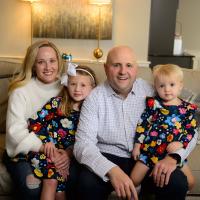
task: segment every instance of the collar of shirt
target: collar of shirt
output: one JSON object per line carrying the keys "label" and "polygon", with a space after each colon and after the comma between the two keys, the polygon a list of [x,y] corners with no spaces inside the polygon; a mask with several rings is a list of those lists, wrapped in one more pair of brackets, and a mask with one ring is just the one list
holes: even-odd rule
{"label": "collar of shirt", "polygon": [[[113,89],[110,85],[107,79],[104,83],[105,85],[106,90],[108,97],[111,97],[113,95],[120,97]],[[129,94],[135,95],[139,93],[137,85],[138,85],[138,83],[137,78],[134,82],[133,86],[130,93]]]}

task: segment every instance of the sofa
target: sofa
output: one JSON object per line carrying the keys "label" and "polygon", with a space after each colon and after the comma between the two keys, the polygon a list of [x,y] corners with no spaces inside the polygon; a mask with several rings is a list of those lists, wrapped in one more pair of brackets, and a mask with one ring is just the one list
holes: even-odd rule
{"label": "sofa", "polygon": [[[13,74],[19,71],[21,66],[21,60],[11,60],[13,59],[7,60],[0,60],[0,200],[10,200],[15,198],[12,195],[12,189],[13,187],[11,179],[7,172],[5,167],[2,162],[2,155],[5,149],[5,129],[6,111],[7,107],[8,93],[7,95],[9,81]],[[199,87],[200,75],[200,71],[196,71],[189,69],[183,69],[185,78],[184,79],[184,89],[181,97],[191,101],[195,101],[200,107],[200,91]],[[189,157],[189,164],[196,179],[196,183],[194,189],[187,195],[194,196],[199,196],[200,199],[200,146],[198,143],[195,148]],[[103,64],[100,62],[82,62],[78,61],[75,63],[80,63],[84,65],[90,66],[96,73],[99,83],[106,79],[104,72]],[[151,83],[151,69],[147,67],[139,67],[138,76],[143,78]]]}

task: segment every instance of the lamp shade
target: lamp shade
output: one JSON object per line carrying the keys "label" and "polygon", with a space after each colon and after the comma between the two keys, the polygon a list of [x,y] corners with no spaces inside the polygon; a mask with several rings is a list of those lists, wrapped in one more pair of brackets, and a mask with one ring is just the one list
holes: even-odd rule
{"label": "lamp shade", "polygon": [[111,0],[89,0],[89,4],[101,5],[110,4],[111,4]]}
{"label": "lamp shade", "polygon": [[39,0],[20,0],[23,1],[32,2],[30,3],[41,1]]}

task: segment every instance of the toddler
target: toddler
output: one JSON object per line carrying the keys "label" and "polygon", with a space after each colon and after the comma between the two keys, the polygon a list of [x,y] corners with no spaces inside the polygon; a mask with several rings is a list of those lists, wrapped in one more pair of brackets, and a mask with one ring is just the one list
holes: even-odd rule
{"label": "toddler", "polygon": [[[152,170],[154,166],[158,161],[163,159],[166,155],[172,153],[181,148],[186,148],[186,147],[193,137],[196,127],[196,121],[194,118],[195,110],[197,109],[196,105],[186,102],[178,97],[183,87],[183,73],[180,67],[176,65],[169,64],[165,65],[158,65],[153,68],[153,72],[154,84],[157,95],[154,97],[147,97],[146,102],[146,108],[141,117],[141,121],[138,123],[136,131],[134,149],[133,147],[132,155],[135,160],[138,160],[132,171],[131,177],[136,187],[139,185],[149,170]],[[185,162],[181,169],[187,177],[190,189],[192,188],[194,179],[188,166]]]}

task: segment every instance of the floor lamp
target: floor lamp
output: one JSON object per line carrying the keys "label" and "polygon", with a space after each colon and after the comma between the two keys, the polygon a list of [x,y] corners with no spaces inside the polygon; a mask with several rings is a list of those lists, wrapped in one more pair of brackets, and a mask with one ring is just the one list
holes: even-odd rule
{"label": "floor lamp", "polygon": [[33,28],[32,15],[32,4],[35,2],[41,1],[39,0],[20,0],[23,1],[30,2],[31,10],[31,43],[32,45],[33,33]]}
{"label": "floor lamp", "polygon": [[94,57],[98,59],[102,57],[103,56],[103,52],[102,49],[99,48],[99,45],[101,37],[101,6],[104,5],[111,4],[111,0],[89,0],[89,4],[97,5],[99,9],[98,24],[98,45],[96,49],[94,49],[93,53]]}

